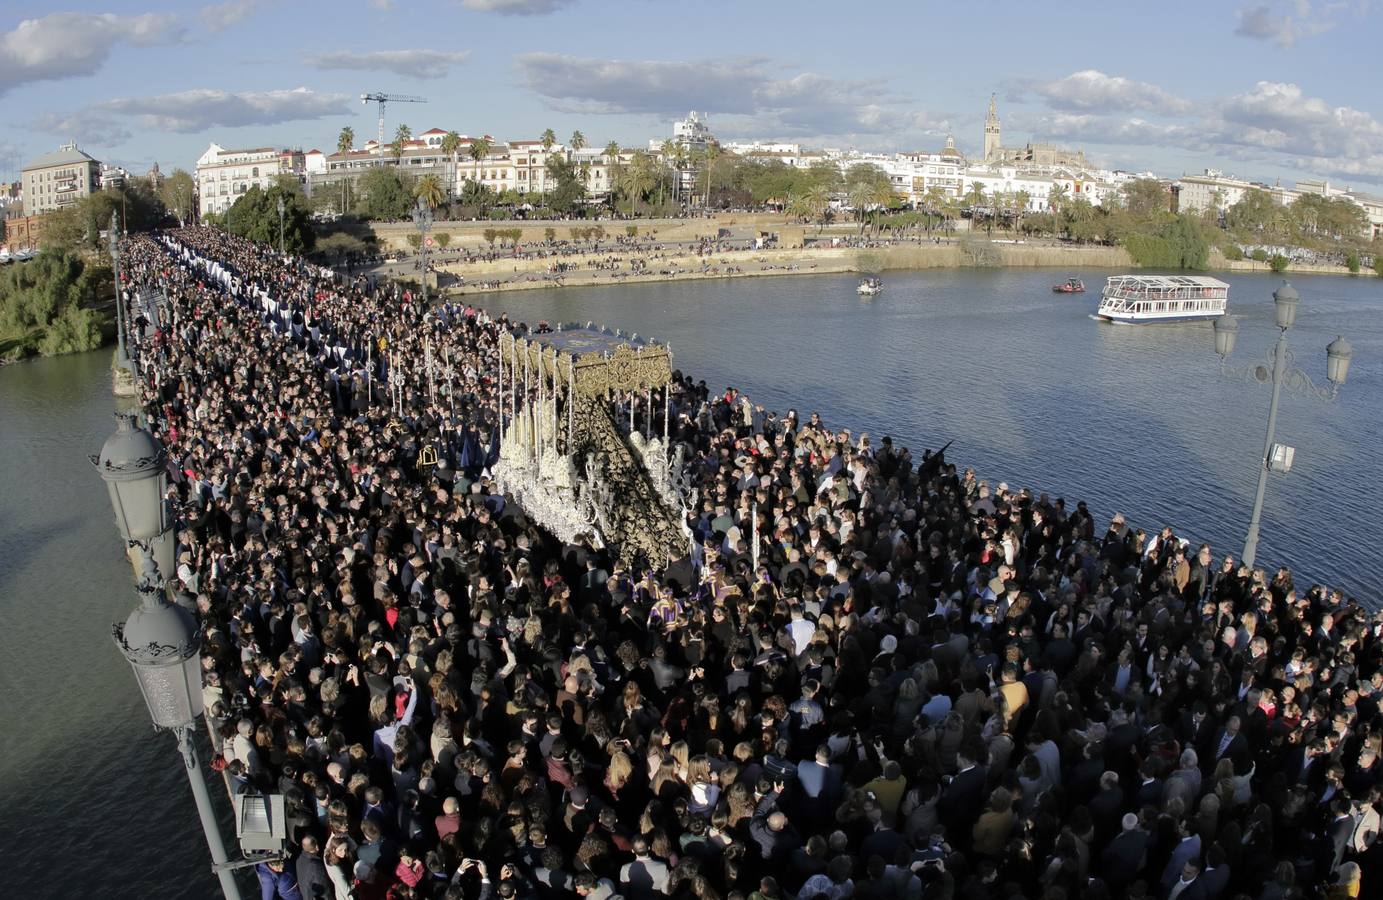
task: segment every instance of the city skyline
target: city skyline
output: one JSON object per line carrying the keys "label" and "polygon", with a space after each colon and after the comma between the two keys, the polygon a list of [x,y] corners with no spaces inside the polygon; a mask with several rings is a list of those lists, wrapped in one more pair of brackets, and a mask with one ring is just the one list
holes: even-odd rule
{"label": "city skyline", "polygon": [[709,2],[692,15],[644,0],[438,0],[405,5],[387,0],[343,0],[326,19],[317,5],[292,6],[273,0],[233,0],[196,7],[154,2],[126,2],[52,12],[28,3],[0,18],[0,85],[12,122],[0,144],[0,175],[13,180],[25,161],[72,139],[101,159],[132,169],[190,167],[208,144],[333,149],[341,127],[350,125],[360,145],[375,134],[376,110],[358,100],[366,90],[420,94],[428,104],[390,106],[387,129],[406,121],[416,133],[434,126],[507,139],[533,138],[550,126],[561,141],[579,128],[592,144],[642,145],[693,109],[705,112],[721,140],[760,139],[888,152],[939,148],[949,131],[970,158],[978,158],[989,95],[997,93],[1006,146],[1040,140],[1085,149],[1093,164],[1170,175],[1213,167],[1264,181],[1317,177],[1374,190],[1383,184],[1383,123],[1372,110],[1369,36],[1380,15],[1372,2],[1253,2],[1213,9],[1173,2],[1151,23],[1128,11],[1075,2],[1045,16],[1013,3],[999,3],[983,12],[924,4],[876,3],[845,19],[837,6],[807,2],[790,14]]}

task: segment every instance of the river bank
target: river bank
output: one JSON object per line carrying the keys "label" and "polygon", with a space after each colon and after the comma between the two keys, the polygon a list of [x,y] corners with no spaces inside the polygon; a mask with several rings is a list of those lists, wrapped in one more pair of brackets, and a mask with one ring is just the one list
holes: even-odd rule
{"label": "river bank", "polygon": [[[464,262],[443,260],[435,265],[443,293],[456,294],[618,284],[643,284],[694,280],[808,274],[877,273],[960,268],[1049,268],[1061,270],[1103,269],[1133,271],[1139,268],[1124,248],[983,240],[977,237],[924,243],[860,247],[809,246],[800,248],[730,251],[700,255],[692,250],[641,253],[616,247],[607,252],[540,258],[501,258],[490,261]],[[1268,264],[1251,260],[1228,261],[1216,252],[1207,273],[1270,272]],[[1283,275],[1314,274],[1376,278],[1372,272],[1350,273],[1344,266],[1304,265],[1290,267]],[[642,271],[630,271],[629,260],[638,258],[644,267]],[[405,279],[412,277],[406,264],[395,269]],[[556,263],[564,264],[566,272],[551,271]],[[620,268],[608,268],[613,257]]]}
{"label": "river bank", "polygon": [[[963,268],[1134,268],[1125,249],[1109,247],[1070,247],[955,239],[931,244],[904,244],[870,247],[811,247],[790,249],[728,251],[701,256],[691,250],[641,253],[613,248],[610,252],[535,259],[507,258],[469,263],[443,260],[434,267],[443,278],[442,291],[465,295],[482,291],[508,291],[560,287],[658,283],[676,281],[786,275],[861,273]],[[640,260],[645,270],[636,272],[627,268],[630,259]],[[601,268],[613,257],[621,259],[621,269]],[[566,272],[550,272],[555,262],[569,267]],[[405,278],[411,277],[406,266],[398,272]],[[449,278],[458,280],[449,285],[444,282]]]}

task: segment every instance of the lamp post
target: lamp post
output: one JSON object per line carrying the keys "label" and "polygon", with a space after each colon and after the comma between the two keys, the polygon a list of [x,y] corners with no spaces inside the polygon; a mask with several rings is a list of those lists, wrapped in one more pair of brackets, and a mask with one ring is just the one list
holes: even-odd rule
{"label": "lamp post", "polygon": [[279,249],[281,255],[284,251],[284,225],[285,203],[281,193],[277,199],[277,209],[280,227],[279,232]]}
{"label": "lamp post", "polygon": [[118,246],[119,236],[117,213],[113,209],[108,234],[108,244],[113,266],[115,303],[117,324],[117,348],[115,362],[117,368],[130,370],[130,361],[127,353],[123,304],[121,293],[121,284]]}
{"label": "lamp post", "polygon": [[229,900],[240,900],[240,895],[215,816],[204,776],[198,762],[193,735],[194,723],[203,712],[200,652],[202,636],[191,613],[167,601],[158,569],[146,547],[141,554],[140,604],[123,623],[113,626],[114,641],[132,668],[155,728],[173,730],[184,761],[186,772],[223,895]]}
{"label": "lamp post", "polygon": [[117,414],[118,430],[107,439],[98,455],[90,457],[108,489],[118,531],[126,545],[141,544],[149,547],[163,570],[174,571],[172,528],[172,516],[164,497],[166,456],[164,449],[151,433],[136,426],[133,414]]}
{"label": "lamp post", "polygon": [[1298,292],[1287,282],[1273,293],[1275,308],[1275,323],[1280,333],[1272,353],[1271,369],[1263,363],[1238,370],[1226,364],[1237,339],[1238,325],[1227,313],[1214,321],[1215,350],[1220,357],[1222,372],[1235,375],[1246,374],[1259,383],[1271,380],[1273,386],[1266,429],[1263,455],[1260,461],[1255,498],[1242,555],[1243,564],[1253,567],[1259,538],[1262,512],[1269,472],[1285,473],[1290,470],[1295,448],[1274,443],[1281,390],[1284,385],[1330,402],[1336,399],[1339,388],[1346,380],[1353,349],[1342,336],[1327,346],[1327,376],[1330,388],[1318,388],[1305,372],[1295,367],[1288,346],[1287,333],[1294,324],[1300,300]]}
{"label": "lamp post", "polygon": [[416,201],[412,216],[420,234],[421,276],[423,305],[425,309],[428,302],[428,289],[427,274],[428,232],[433,222],[432,211],[423,198],[419,197]]}

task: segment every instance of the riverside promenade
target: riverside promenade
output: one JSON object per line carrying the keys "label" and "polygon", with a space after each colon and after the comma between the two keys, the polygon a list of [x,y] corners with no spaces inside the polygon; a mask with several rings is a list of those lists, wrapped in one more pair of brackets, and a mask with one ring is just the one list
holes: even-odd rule
{"label": "riverside promenade", "polygon": [[1074,502],[986,483],[944,459],[788,412],[778,414],[680,375],[663,395],[610,397],[645,432],[667,427],[696,489],[690,558],[624,566],[593,543],[557,544],[495,491],[486,474],[503,405],[495,365],[499,334],[522,326],[459,306],[426,310],[410,295],[384,294],[207,228],[128,241],[130,279],[166,293],[175,313],[170,327],[138,340],[142,405],[168,452],[181,515],[175,587],[205,628],[206,703],[235,789],[285,793],[295,854],[282,866],[258,871],[267,897],[683,896],[692,897],[946,896],[997,897],[1309,896],[1327,884],[1354,897],[1378,884],[1383,623],[1328,586],[1295,584],[1290,572],[1247,571],[1217,548],[1183,546],[1169,530],[1146,534]]}

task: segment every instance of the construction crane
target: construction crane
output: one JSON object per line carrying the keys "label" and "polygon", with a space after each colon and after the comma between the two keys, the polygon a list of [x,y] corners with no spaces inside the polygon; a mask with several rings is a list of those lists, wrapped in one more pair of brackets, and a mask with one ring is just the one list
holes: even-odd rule
{"label": "construction crane", "polygon": [[371,102],[378,103],[378,144],[382,147],[385,142],[385,109],[386,103],[395,102],[413,102],[418,103],[427,102],[425,98],[416,96],[384,93],[377,92],[361,94],[362,105]]}

